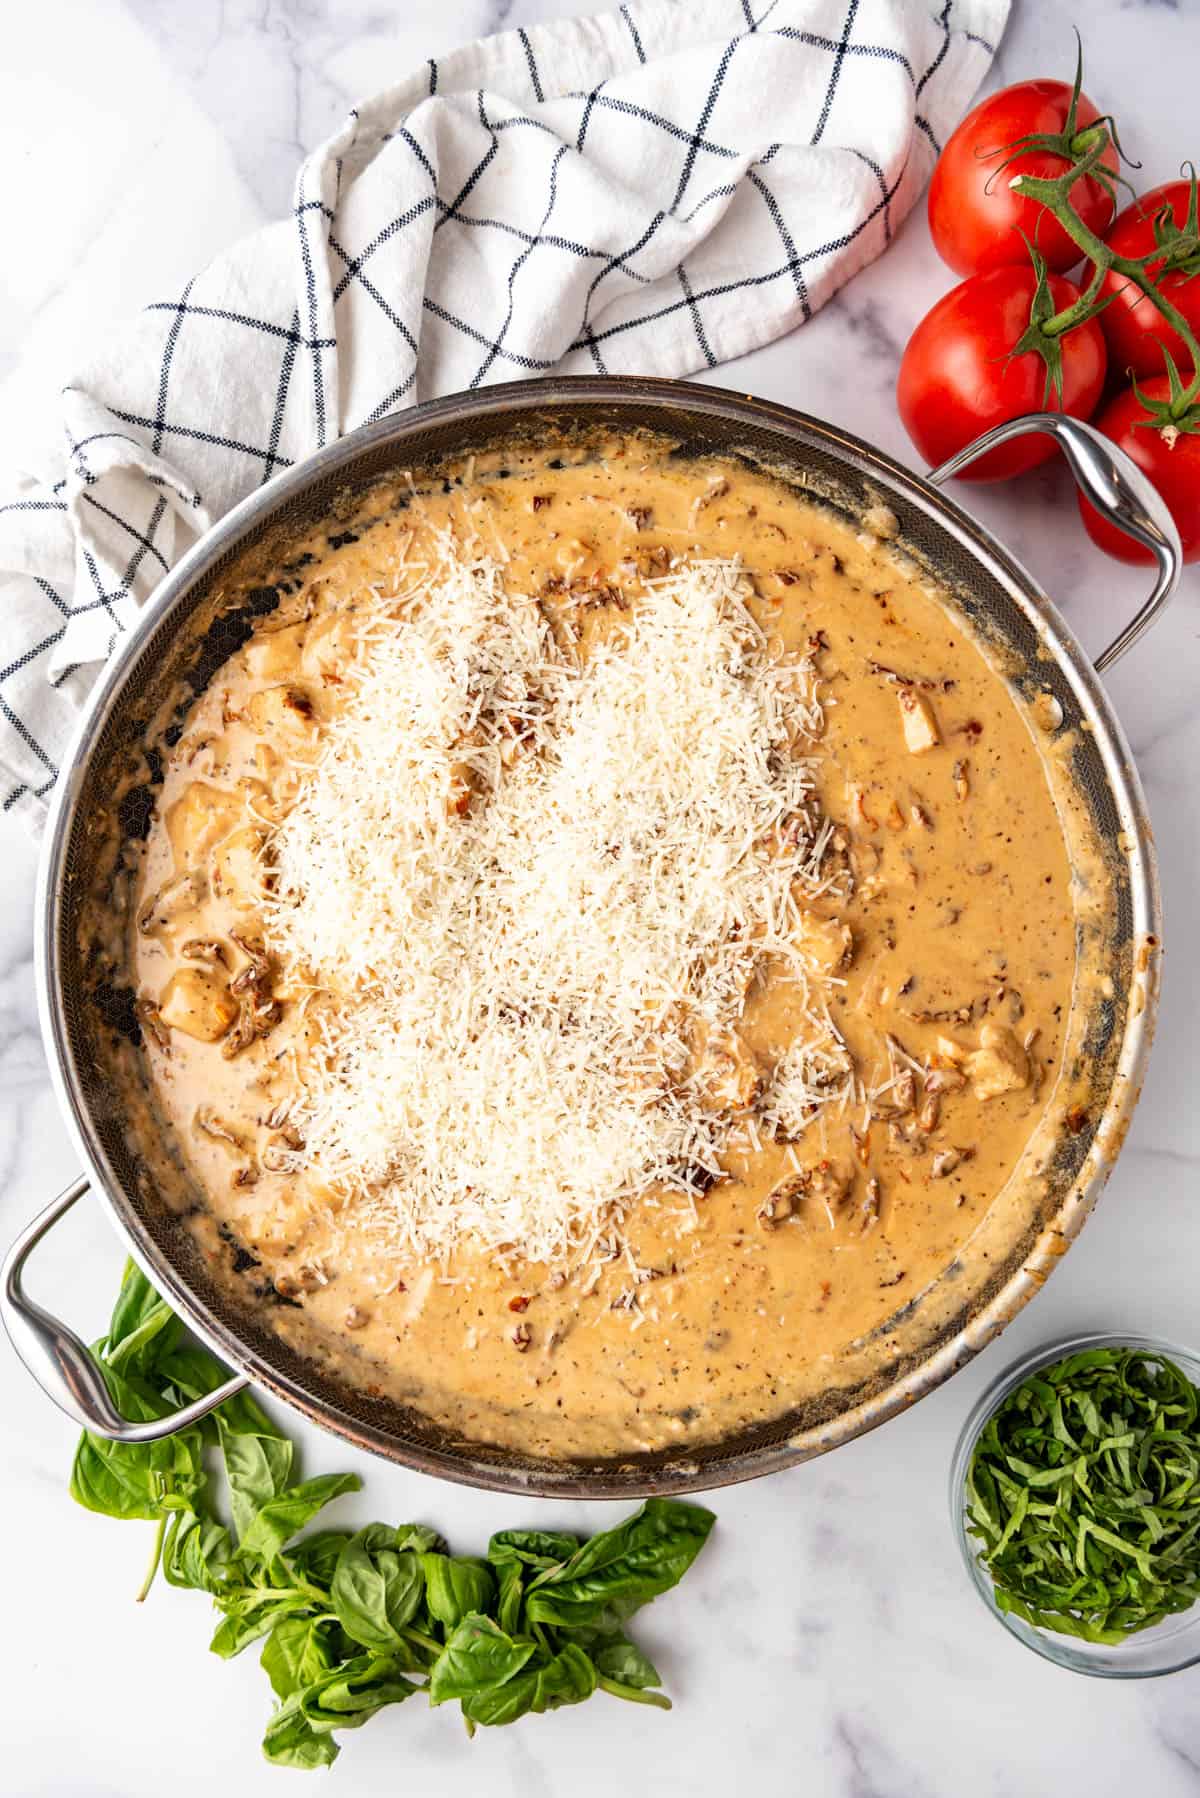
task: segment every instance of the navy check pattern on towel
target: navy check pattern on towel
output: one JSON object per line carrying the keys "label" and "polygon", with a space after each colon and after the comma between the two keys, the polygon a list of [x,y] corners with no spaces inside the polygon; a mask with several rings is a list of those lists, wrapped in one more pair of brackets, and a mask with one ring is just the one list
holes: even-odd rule
{"label": "navy check pattern on towel", "polygon": [[1006,20],[1009,0],[631,0],[614,12],[509,33],[468,46],[366,102],[299,170],[293,215],[233,247],[174,296],[150,304],[120,340],[101,347],[63,392],[61,474],[0,496],[0,799],[36,831],[78,712],[96,675],[163,574],[206,527],[246,493],[348,429],[432,396],[551,371],[683,375],[744,353],[806,321],[853,273],[881,252],[922,189],[939,148],[983,78]]}

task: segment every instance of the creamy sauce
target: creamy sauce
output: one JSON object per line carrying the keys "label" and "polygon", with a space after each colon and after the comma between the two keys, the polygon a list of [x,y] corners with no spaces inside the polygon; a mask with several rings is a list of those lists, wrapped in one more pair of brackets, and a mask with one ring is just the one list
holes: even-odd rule
{"label": "creamy sauce", "polygon": [[[289,1341],[358,1386],[405,1401],[464,1435],[551,1456],[688,1445],[779,1414],[869,1366],[877,1332],[953,1264],[1058,1106],[1076,967],[1076,908],[1062,823],[1032,725],[979,646],[886,540],[895,523],[882,511],[857,531],[775,480],[737,465],[676,460],[633,441],[598,458],[568,451],[491,456],[413,499],[406,480],[380,483],[348,515],[291,545],[276,574],[280,602],[218,672],[176,732],[142,857],[129,942],[153,1102],[205,1199],[188,1223],[206,1255],[284,1296],[269,1322]],[[348,634],[361,597],[433,527],[460,527],[468,505],[504,548],[511,590],[537,593],[566,616],[590,589],[585,635],[646,595],[642,579],[675,557],[739,556],[754,584],[753,610],[784,651],[811,655],[825,701],[815,769],[818,800],[835,827],[828,853],[834,888],[809,911],[815,939],[827,945],[830,1009],[864,1089],[862,1103],[823,1107],[806,1130],[775,1142],[755,1128],[755,1077],[778,1063],[798,1029],[794,989],[772,978],[748,996],[736,1050],[752,1071],[722,1166],[685,1224],[651,1192],[624,1220],[625,1254],[568,1277],[544,1266],[461,1253],[450,1264],[393,1266],[356,1250],[342,1197],[302,1171],[280,1122],[306,1051],[304,1007],[261,952],[260,894],[271,830],[296,792],[297,773],[344,699]]]}

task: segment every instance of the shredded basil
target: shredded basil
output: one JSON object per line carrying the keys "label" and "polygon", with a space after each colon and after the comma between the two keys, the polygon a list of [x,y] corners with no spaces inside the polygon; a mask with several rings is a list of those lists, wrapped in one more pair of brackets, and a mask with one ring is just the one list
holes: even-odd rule
{"label": "shredded basil", "polygon": [[1200,1394],[1178,1367],[1165,1357],[1137,1349],[1095,1348],[1068,1357],[1029,1376],[993,1412],[976,1444],[966,1482],[967,1528],[981,1545],[979,1558],[991,1574],[999,1608],[1040,1628],[1102,1644],[1115,1644],[1193,1605],[1200,1593]]}

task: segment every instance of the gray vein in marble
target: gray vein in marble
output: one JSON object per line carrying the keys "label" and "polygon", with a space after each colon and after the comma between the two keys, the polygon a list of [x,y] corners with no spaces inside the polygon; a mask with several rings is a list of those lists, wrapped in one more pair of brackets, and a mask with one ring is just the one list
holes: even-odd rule
{"label": "gray vein in marble", "polygon": [[841,291],[830,304],[845,325],[856,349],[865,353],[871,363],[886,370],[889,381],[893,383],[903,347],[903,339],[886,316],[881,302],[871,298],[856,304],[852,285]]}
{"label": "gray vein in marble", "polygon": [[[416,1],[399,11],[356,0],[194,0],[185,8],[165,7],[160,0],[127,0],[128,7],[183,79],[193,97],[223,129],[233,147],[239,172],[270,218],[290,211],[295,173],[302,159],[342,124],[357,101],[418,69],[425,57],[503,27],[512,9],[512,0],[497,6],[481,0]],[[404,41],[422,29],[430,41],[419,54]]]}
{"label": "gray vein in marble", "polygon": [[553,1777],[528,1739],[514,1732],[506,1744],[509,1777],[514,1798],[556,1798]]}
{"label": "gray vein in marble", "polygon": [[811,1616],[798,1611],[793,1621],[793,1626],[796,1644],[792,1655],[792,1665],[799,1675],[812,1675],[817,1673],[826,1663],[829,1640],[833,1632],[833,1625],[830,1619]]}
{"label": "gray vein in marble", "polygon": [[1194,1778],[1196,1790],[1200,1790],[1200,1751],[1186,1749],[1179,1743],[1175,1741],[1165,1732],[1160,1732],[1159,1739],[1166,1752],[1183,1766]]}
{"label": "gray vein in marble", "polygon": [[757,1646],[750,1624],[757,1593],[753,1584],[748,1584],[743,1580],[730,1580],[717,1583],[708,1582],[699,1599],[704,1610],[720,1621],[720,1627],[727,1651],[740,1656],[754,1656]]}
{"label": "gray vein in marble", "polygon": [[1200,1164],[1200,1149],[1194,1152],[1181,1151],[1155,1144],[1147,1144],[1131,1138],[1122,1153],[1122,1166],[1136,1160],[1156,1161],[1193,1172]]}
{"label": "gray vein in marble", "polygon": [[[843,1712],[836,1715],[833,1730],[833,1741],[845,1775],[842,1789],[846,1798],[919,1798],[929,1788],[910,1773],[902,1775],[895,1769],[885,1745],[873,1729]],[[879,1767],[881,1761],[885,1783],[881,1783]]]}

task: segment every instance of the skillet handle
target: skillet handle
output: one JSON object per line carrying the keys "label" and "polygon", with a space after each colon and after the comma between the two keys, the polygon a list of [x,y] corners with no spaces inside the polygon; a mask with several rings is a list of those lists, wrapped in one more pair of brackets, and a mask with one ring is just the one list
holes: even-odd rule
{"label": "skillet handle", "polygon": [[98,1367],[78,1336],[24,1293],[21,1280],[25,1262],[38,1243],[89,1188],[89,1181],[82,1176],[38,1215],[13,1244],[0,1269],[0,1314],[17,1355],[48,1397],[72,1419],[93,1434],[121,1443],[151,1443],[193,1424],[249,1383],[243,1375],[235,1376],[210,1393],[166,1417],[142,1423],[128,1422],[117,1412]]}
{"label": "skillet handle", "polygon": [[1168,507],[1147,477],[1125,453],[1090,424],[1060,413],[1041,412],[1021,416],[988,430],[925,477],[938,487],[984,452],[1033,430],[1052,436],[1062,450],[1079,489],[1107,521],[1151,550],[1158,567],[1152,592],[1134,617],[1094,662],[1097,672],[1103,673],[1134,645],[1159,615],[1178,584],[1183,565],[1180,537]]}

